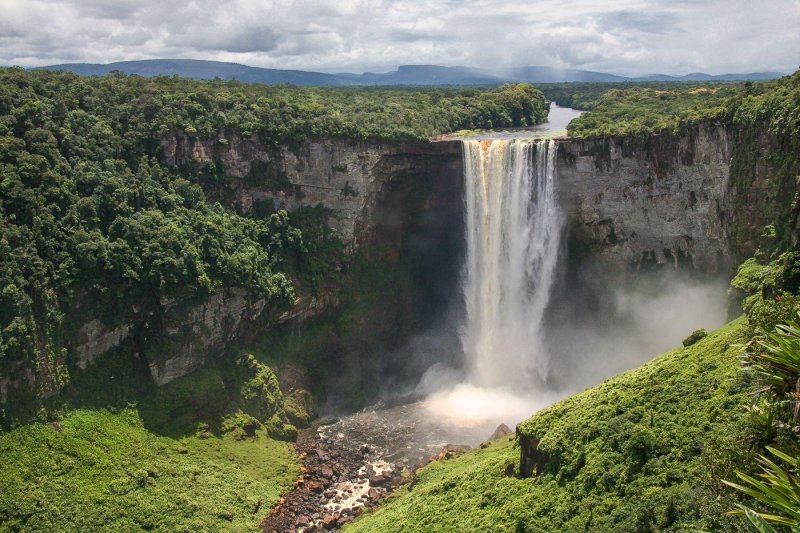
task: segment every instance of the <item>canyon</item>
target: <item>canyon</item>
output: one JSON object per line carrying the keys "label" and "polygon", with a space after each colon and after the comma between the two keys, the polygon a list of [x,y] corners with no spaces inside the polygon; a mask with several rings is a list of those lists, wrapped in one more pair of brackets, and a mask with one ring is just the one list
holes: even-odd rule
{"label": "canyon", "polygon": [[[342,241],[348,256],[377,243],[389,250],[389,263],[403,262],[419,275],[413,282],[436,293],[421,304],[441,309],[454,287],[464,250],[463,150],[461,141],[397,143],[321,139],[294,146],[270,147],[255,136],[233,132],[211,139],[201,139],[176,131],[159,140],[164,159],[169,165],[199,169],[216,164],[227,178],[224,185],[206,184],[207,195],[244,214],[265,204],[274,209],[321,205],[330,210],[329,225]],[[731,162],[735,133],[725,124],[700,123],[679,134],[651,134],[642,138],[558,139],[556,194],[566,213],[566,245],[618,270],[634,273],[644,267],[679,270],[702,275],[727,274],[748,245],[746,219],[732,212],[738,190],[731,181]],[[69,366],[79,372],[112,350],[126,349],[145,358],[153,382],[161,385],[187,374],[225,352],[230,343],[251,340],[257,332],[283,324],[301,324],[338,308],[340,286],[332,285],[312,293],[301,286],[293,307],[276,312],[236,287],[222,289],[207,300],[185,307],[165,299],[143,313],[133,303],[115,323],[104,323],[104,317],[89,317],[66,332]],[[36,387],[40,377],[29,371],[0,377],[0,399],[7,398],[10,388]],[[143,324],[158,324],[147,335],[163,339],[156,351],[141,341]]]}

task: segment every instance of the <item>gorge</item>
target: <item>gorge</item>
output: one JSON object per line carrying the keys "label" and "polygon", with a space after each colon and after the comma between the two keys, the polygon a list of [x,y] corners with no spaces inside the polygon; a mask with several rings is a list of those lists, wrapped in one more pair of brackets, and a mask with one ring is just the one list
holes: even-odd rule
{"label": "gorge", "polygon": [[[737,449],[750,384],[738,374],[734,347],[752,338],[754,327],[771,327],[795,305],[792,250],[798,239],[792,136],[750,109],[773,87],[745,88],[720,111],[668,127],[599,134],[605,107],[624,106],[628,94],[666,106],[665,89],[613,89],[587,114],[550,104],[565,120],[546,125],[547,101],[539,91],[523,84],[483,89],[317,89],[251,87],[234,82],[110,77],[92,81],[67,74],[3,70],[0,77],[8,93],[0,137],[3,189],[2,335],[0,339],[0,446],[7,461],[0,518],[25,529],[93,528],[102,512],[118,527],[185,528],[255,527],[291,486],[318,510],[304,524],[343,526],[357,514],[352,504],[367,497],[373,509],[388,486],[399,496],[352,527],[397,530],[421,498],[470,510],[465,514],[422,511],[414,527],[433,529],[456,516],[471,528],[591,528],[596,497],[608,502],[602,529],[644,530],[671,524],[716,523],[708,506],[734,505],[715,479],[732,475]],[[713,98],[714,89],[678,87],[676,99]],[[484,442],[501,423],[517,428],[516,438]],[[684,347],[613,379],[683,341]],[[660,511],[645,516],[633,491]],[[414,475],[415,465],[433,457],[443,458]],[[283,517],[295,528],[301,515],[294,510]],[[558,506],[546,504],[548,494],[561,494]],[[740,313],[748,316],[706,335]],[[31,114],[32,101],[51,111]],[[302,455],[293,453],[299,427]]]}

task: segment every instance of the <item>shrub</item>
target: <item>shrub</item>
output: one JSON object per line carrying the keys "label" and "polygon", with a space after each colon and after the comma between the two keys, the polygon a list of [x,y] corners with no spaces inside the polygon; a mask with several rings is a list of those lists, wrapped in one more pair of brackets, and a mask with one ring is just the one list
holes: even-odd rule
{"label": "shrub", "polygon": [[687,337],[682,341],[683,346],[686,347],[690,346],[707,336],[706,329],[701,328],[694,331]]}

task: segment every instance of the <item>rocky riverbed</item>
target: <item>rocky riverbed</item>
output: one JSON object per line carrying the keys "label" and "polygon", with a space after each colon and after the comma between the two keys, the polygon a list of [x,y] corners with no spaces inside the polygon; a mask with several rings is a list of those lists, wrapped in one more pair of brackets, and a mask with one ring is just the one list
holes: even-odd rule
{"label": "rocky riverbed", "polygon": [[333,439],[322,436],[316,428],[301,431],[296,445],[303,463],[301,476],[295,483],[295,488],[284,495],[278,504],[262,522],[262,528],[266,533],[287,532],[335,531],[368,509],[374,508],[385,493],[413,479],[413,469],[403,462],[390,463],[378,457],[378,451],[365,444],[357,448],[347,447]]}
{"label": "rocky riverbed", "polygon": [[[420,412],[418,405],[412,404],[385,409],[366,410],[340,420],[331,420],[300,432],[296,446],[303,464],[301,476],[296,480],[294,489],[288,491],[260,524],[265,533],[288,532],[335,531],[367,510],[376,508],[384,495],[400,486],[414,482],[416,469],[433,460],[449,458],[471,448],[471,444],[443,444],[425,430],[429,424],[411,423],[425,418],[411,415]],[[490,440],[510,434],[511,430],[502,423],[489,438],[489,431],[482,434]],[[450,436],[466,434],[450,432]]]}

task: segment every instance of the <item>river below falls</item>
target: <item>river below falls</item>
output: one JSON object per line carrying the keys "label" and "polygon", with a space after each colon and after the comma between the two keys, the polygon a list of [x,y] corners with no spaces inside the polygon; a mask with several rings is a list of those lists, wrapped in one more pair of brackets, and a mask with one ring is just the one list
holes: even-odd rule
{"label": "river below falls", "polygon": [[464,445],[472,447],[487,439],[502,421],[495,421],[484,420],[477,423],[458,424],[444,423],[433,415],[424,401],[419,401],[408,404],[390,407],[379,404],[342,418],[333,424],[323,426],[318,430],[321,437],[335,441],[340,446],[352,449],[358,449],[363,446],[369,447],[375,456],[390,463],[403,462],[410,465],[418,464],[436,454],[447,445]]}
{"label": "river below falls", "polygon": [[338,446],[348,449],[358,449],[364,446],[370,447],[373,456],[389,463],[403,463],[411,466],[426,461],[448,445],[475,447],[489,439],[500,424],[505,424],[513,431],[517,423],[527,418],[543,407],[557,400],[561,395],[548,394],[528,395],[517,395],[497,389],[484,389],[465,384],[460,384],[432,394],[424,399],[398,405],[390,405],[380,402],[352,415],[342,417],[333,423],[319,427],[318,432],[321,438],[335,442]]}

